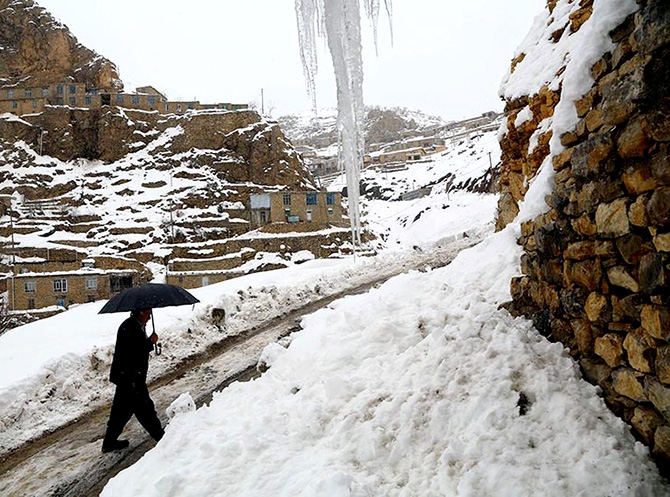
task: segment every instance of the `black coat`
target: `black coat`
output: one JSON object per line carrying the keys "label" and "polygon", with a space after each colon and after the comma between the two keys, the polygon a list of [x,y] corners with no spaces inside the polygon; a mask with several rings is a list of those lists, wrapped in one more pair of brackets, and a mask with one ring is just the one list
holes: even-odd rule
{"label": "black coat", "polygon": [[117,385],[137,385],[146,383],[149,354],[153,348],[152,342],[146,335],[144,328],[135,316],[131,316],[122,323],[118,330],[115,350],[110,373],[110,381]]}

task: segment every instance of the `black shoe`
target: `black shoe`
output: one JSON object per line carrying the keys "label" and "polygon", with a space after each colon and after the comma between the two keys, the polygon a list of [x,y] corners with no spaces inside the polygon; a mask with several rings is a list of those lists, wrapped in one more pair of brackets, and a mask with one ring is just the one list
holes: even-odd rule
{"label": "black shoe", "polygon": [[110,442],[103,441],[102,448],[102,452],[105,453],[124,449],[129,446],[129,440],[115,440]]}

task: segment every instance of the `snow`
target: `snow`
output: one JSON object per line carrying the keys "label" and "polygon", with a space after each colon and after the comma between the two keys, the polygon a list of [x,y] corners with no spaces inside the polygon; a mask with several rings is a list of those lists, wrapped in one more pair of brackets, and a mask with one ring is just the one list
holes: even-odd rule
{"label": "snow", "polygon": [[[462,254],[447,268],[402,274],[365,295],[345,298],[305,318],[286,348],[276,344],[267,348],[262,360],[271,368],[256,381],[237,383],[215,395],[210,405],[181,415],[168,425],[164,439],[137,463],[110,481],[101,496],[222,495],[233,496],[350,496],[393,495],[504,496],[514,495],[569,496],[658,495],[665,489],[644,447],[634,440],[625,424],[609,412],[594,387],[581,380],[577,367],[560,344],[548,343],[525,319],[514,319],[497,305],[509,298],[509,279],[517,273],[520,249],[515,242],[520,229],[517,223]],[[530,406],[523,416],[518,405],[522,391]]]}

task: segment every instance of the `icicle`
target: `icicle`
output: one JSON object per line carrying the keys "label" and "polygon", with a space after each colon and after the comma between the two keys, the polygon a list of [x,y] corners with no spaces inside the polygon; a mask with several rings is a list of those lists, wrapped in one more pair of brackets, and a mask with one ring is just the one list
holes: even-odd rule
{"label": "icicle", "polygon": [[379,14],[380,7],[379,0],[364,0],[364,3],[366,14],[371,23],[373,31],[373,36],[375,48],[375,52],[378,56],[378,36],[377,29]]}
{"label": "icicle", "polygon": [[[352,241],[355,247],[361,243],[360,200],[360,172],[363,164],[364,142],[362,126],[364,116],[362,50],[360,20],[360,0],[295,0],[301,55],[308,90],[315,113],[316,108],[315,77],[317,73],[316,38],[325,34],[333,63],[337,86],[339,142],[338,146],[340,167],[346,172],[348,197],[348,210],[352,232]],[[373,25],[376,47],[377,41],[377,24],[380,7],[380,0],[363,0],[366,13]],[[387,13],[391,18],[391,0],[384,0]]]}
{"label": "icicle", "polygon": [[321,4],[324,0],[295,0],[295,4],[298,32],[300,43],[300,54],[307,87],[307,91],[311,101],[314,113],[316,113],[317,107],[316,99],[315,80],[318,70],[317,54],[316,43],[317,37],[323,35],[322,23],[323,15],[322,17],[323,8]]}

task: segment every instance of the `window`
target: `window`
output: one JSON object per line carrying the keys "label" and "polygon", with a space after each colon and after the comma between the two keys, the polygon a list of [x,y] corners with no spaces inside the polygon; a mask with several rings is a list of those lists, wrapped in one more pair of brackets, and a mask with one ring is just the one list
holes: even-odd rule
{"label": "window", "polygon": [[32,97],[32,89],[26,89],[25,92],[25,97],[30,98]]}
{"label": "window", "polygon": [[262,223],[266,223],[267,221],[267,212],[265,211],[260,211],[260,222]]}
{"label": "window", "polygon": [[330,192],[326,194],[327,205],[334,205],[335,203],[335,193]]}
{"label": "window", "polygon": [[312,210],[307,210],[306,213],[306,220],[308,221],[312,221]]}
{"label": "window", "polygon": [[47,97],[49,93],[49,92],[48,88],[42,88],[42,95],[43,97]]}
{"label": "window", "polygon": [[194,105],[193,103],[189,103],[188,105],[188,109],[192,110],[194,109]]}
{"label": "window", "polygon": [[7,90],[7,98],[14,98],[14,90]]}
{"label": "window", "polygon": [[97,277],[87,277],[86,280],[86,289],[89,290],[93,290],[97,289]]}
{"label": "window", "polygon": [[13,101],[12,106],[13,109],[17,109],[18,107],[18,103],[17,101]]}
{"label": "window", "polygon": [[291,210],[289,209],[285,209],[285,216],[289,217],[291,214]]}
{"label": "window", "polygon": [[90,96],[86,96],[85,99],[85,104],[89,106],[92,105],[92,98]]}
{"label": "window", "polygon": [[32,102],[32,108],[35,109],[38,107],[38,103],[37,99],[33,99]]}
{"label": "window", "polygon": [[139,96],[133,96],[132,99],[132,103],[135,104],[139,104]]}
{"label": "window", "polygon": [[330,216],[334,215],[334,211],[332,207],[331,209],[329,206],[328,211],[328,215]]}
{"label": "window", "polygon": [[317,194],[315,193],[307,193],[306,196],[306,204],[309,205],[317,205]]}
{"label": "window", "polygon": [[87,298],[87,302],[92,303],[90,302],[95,302],[95,299],[96,301],[95,295],[88,295]]}
{"label": "window", "polygon": [[24,292],[27,293],[34,293],[36,290],[36,283],[33,279],[29,281],[25,281],[24,284]]}
{"label": "window", "polygon": [[202,286],[208,286],[209,284],[209,276],[203,276],[202,279]]}
{"label": "window", "polygon": [[291,195],[289,194],[283,194],[283,205],[291,205]]}
{"label": "window", "polygon": [[66,293],[67,291],[67,280],[68,279],[64,278],[53,279],[53,289],[54,293]]}
{"label": "window", "polygon": [[33,298],[29,298],[27,302],[27,308],[30,309],[34,309],[35,307],[35,299]]}
{"label": "window", "polygon": [[181,112],[182,110],[182,106],[181,104],[177,104],[177,112]]}
{"label": "window", "polygon": [[148,102],[150,106],[156,105],[155,104],[155,97],[153,96],[149,96],[148,98]]}
{"label": "window", "polygon": [[123,100],[123,95],[117,95],[116,99],[117,103],[123,103],[124,99]]}
{"label": "window", "polygon": [[119,276],[111,275],[110,278],[110,291],[114,294],[133,287],[132,276]]}
{"label": "window", "polygon": [[71,94],[75,94],[76,92],[76,86],[74,85],[70,85],[69,88],[69,93]]}
{"label": "window", "polygon": [[61,97],[57,97],[56,100],[56,105],[64,105],[64,99]]}
{"label": "window", "polygon": [[65,298],[63,297],[58,297],[56,300],[56,305],[60,307],[65,307]]}
{"label": "window", "polygon": [[76,97],[70,97],[69,100],[69,102],[71,106],[75,106],[76,104]]}
{"label": "window", "polygon": [[164,107],[166,112],[169,111],[169,104],[166,103]]}
{"label": "window", "polygon": [[57,94],[59,95],[63,95],[64,91],[63,90],[63,86],[57,86]]}

